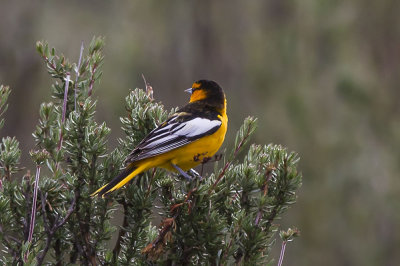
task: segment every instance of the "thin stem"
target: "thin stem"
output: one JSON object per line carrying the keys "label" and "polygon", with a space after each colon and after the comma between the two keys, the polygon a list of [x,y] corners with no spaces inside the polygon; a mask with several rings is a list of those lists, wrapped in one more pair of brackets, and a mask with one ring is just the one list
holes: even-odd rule
{"label": "thin stem", "polygon": [[31,214],[30,224],[29,231],[28,242],[32,242],[34,228],[35,224],[36,208],[37,199],[38,187],[40,175],[40,171],[41,167],[38,165],[37,164],[36,171],[35,182],[34,187],[34,191],[32,207]]}
{"label": "thin stem", "polygon": [[82,40],[81,44],[80,53],[77,67],[76,72],[76,76],[74,90],[74,108],[75,112],[77,108],[76,104],[77,102],[77,87],[78,81],[80,74],[80,69],[82,56],[84,48],[84,44]]}
{"label": "thin stem", "polygon": [[145,78],[144,74],[142,74],[142,77],[145,84],[146,92],[147,96],[152,100],[154,100],[153,95],[153,90],[152,86],[150,86],[149,82],[148,84]]}
{"label": "thin stem", "polygon": [[60,129],[60,137],[58,146],[58,150],[60,150],[62,146],[63,137],[62,130],[65,120],[66,114],[66,110],[68,94],[68,91],[70,79],[70,74],[71,73],[67,72],[65,84],[64,98],[63,103],[62,119]]}
{"label": "thin stem", "polygon": [[286,248],[287,241],[283,241],[282,244],[281,248],[280,257],[278,262],[278,266],[281,266],[282,264],[285,252],[285,248]]}

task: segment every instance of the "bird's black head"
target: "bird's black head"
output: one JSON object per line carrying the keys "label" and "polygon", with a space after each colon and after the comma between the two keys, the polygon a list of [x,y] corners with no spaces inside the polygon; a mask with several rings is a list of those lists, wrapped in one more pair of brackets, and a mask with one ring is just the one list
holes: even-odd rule
{"label": "bird's black head", "polygon": [[222,88],[214,81],[206,80],[200,80],[193,83],[191,88],[187,89],[191,94],[190,102],[202,101],[206,103],[216,107],[216,108],[221,109],[224,107],[225,97],[225,95]]}

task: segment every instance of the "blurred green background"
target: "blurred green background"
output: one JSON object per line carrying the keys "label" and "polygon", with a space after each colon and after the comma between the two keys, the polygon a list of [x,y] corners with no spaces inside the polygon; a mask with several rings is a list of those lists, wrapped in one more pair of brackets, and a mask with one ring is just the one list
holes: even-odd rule
{"label": "blurred green background", "polygon": [[[153,87],[155,99],[163,102],[168,109],[185,104],[189,96],[183,92],[195,80],[204,78],[216,80],[225,90],[229,101],[229,134],[225,145],[229,146],[244,117],[251,115],[259,117],[259,129],[254,140],[259,143],[279,143],[301,154],[300,166],[304,177],[297,204],[283,217],[282,227],[297,225],[303,234],[287,247],[284,265],[400,265],[400,177],[399,173],[400,149],[400,72],[400,1],[342,0],[194,1],[22,1],[1,0],[0,8],[0,83],[11,86],[12,90],[9,109],[5,116],[7,122],[0,135],[17,136],[21,143],[25,165],[29,163],[28,151],[34,147],[31,135],[38,120],[38,107],[41,102],[51,100],[49,89],[51,81],[35,48],[36,40],[46,40],[73,61],[78,61],[81,40],[87,47],[93,35],[106,36],[105,56],[102,81],[96,87],[95,97],[99,100],[97,117],[99,121],[105,121],[113,129],[109,146],[115,146],[117,137],[122,136],[118,117],[124,113],[124,98],[132,88],[143,87],[142,72]],[[280,246],[278,241],[274,246],[272,256],[277,259]]]}

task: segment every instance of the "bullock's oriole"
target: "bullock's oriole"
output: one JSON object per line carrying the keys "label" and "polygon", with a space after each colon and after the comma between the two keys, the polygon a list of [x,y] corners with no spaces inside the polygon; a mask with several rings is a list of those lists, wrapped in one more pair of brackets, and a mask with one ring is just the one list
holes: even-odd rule
{"label": "bullock's oriole", "polygon": [[92,195],[104,196],[115,190],[119,189],[134,177],[142,172],[154,167],[161,167],[174,172],[178,172],[188,179],[192,178],[185,172],[189,170],[192,174],[197,174],[192,168],[201,163],[204,157],[211,157],[218,151],[224,140],[227,129],[228,118],[226,112],[226,100],[225,95],[222,89],[216,82],[207,80],[200,80],[193,83],[192,87],[185,91],[191,93],[190,102],[183,107],[147,135],[129,155],[125,161],[126,167],[121,173],[110,182],[96,191]]}

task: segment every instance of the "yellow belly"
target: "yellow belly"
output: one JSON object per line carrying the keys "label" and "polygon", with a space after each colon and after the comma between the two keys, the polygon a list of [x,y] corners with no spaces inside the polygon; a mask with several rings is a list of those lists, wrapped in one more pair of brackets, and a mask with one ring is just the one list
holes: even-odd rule
{"label": "yellow belly", "polygon": [[222,116],[219,116],[222,122],[221,126],[216,132],[211,135],[203,137],[191,143],[163,154],[134,163],[140,165],[144,164],[149,166],[144,170],[154,167],[161,167],[166,169],[170,171],[177,171],[172,167],[171,163],[176,165],[185,171],[186,171],[196,166],[202,162],[204,158],[211,157],[218,151],[224,140],[227,129],[227,119],[226,115]]}

